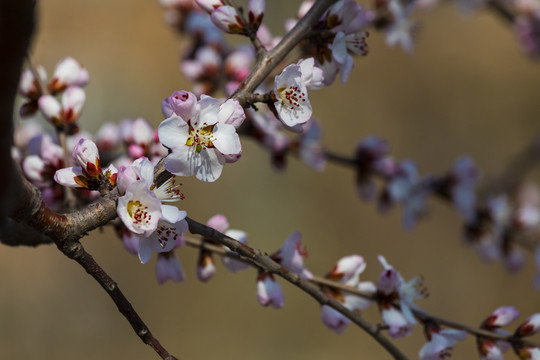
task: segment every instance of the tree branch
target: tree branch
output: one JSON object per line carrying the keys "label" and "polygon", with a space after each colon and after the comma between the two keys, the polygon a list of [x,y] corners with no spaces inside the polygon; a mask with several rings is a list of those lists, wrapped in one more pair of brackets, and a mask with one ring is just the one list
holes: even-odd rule
{"label": "tree branch", "polygon": [[304,17],[296,23],[295,27],[285,35],[281,41],[271,50],[265,54],[259,59],[250,74],[238,88],[231,97],[239,101],[244,108],[248,105],[248,98],[255,90],[266,78],[272,71],[298,43],[304,39],[306,35],[312,31],[313,26],[330,6],[338,0],[317,0]]}
{"label": "tree branch", "polygon": [[372,337],[392,355],[396,359],[404,360],[408,358],[391,342],[379,332],[379,327],[364,320],[359,314],[344,307],[341,302],[324,294],[317,286],[311,283],[297,274],[291,272],[281,266],[259,250],[237,241],[221,233],[190,218],[186,218],[191,233],[201,235],[228,247],[239,255],[241,259],[250,263],[265,272],[276,274],[313,297],[321,305],[328,305],[349,319],[361,328]]}

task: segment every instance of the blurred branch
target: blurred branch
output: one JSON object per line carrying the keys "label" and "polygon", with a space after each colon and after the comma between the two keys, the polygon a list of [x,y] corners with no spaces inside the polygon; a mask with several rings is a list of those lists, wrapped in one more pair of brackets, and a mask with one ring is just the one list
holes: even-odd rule
{"label": "blurred branch", "polygon": [[339,312],[361,328],[372,337],[392,355],[396,359],[400,359],[404,360],[408,358],[391,342],[385,337],[381,335],[379,327],[364,320],[359,314],[344,307],[341,302],[324,294],[318,287],[300,276],[287,270],[271,259],[270,256],[260,251],[227,236],[217,231],[190,218],[186,218],[191,233],[198,234],[228,247],[239,255],[240,259],[248,262],[261,270],[281,277],[311,296],[321,305],[327,305]]}
{"label": "blurred branch", "polygon": [[509,162],[501,173],[485,181],[483,186],[478,191],[480,197],[484,198],[502,193],[515,191],[525,177],[526,173],[536,166],[540,163],[540,136],[537,135],[529,145],[519,153]]}
{"label": "blurred branch", "polygon": [[514,24],[516,16],[514,11],[511,6],[510,2],[503,0],[488,0],[487,4],[488,8],[492,10],[504,20],[510,24]]}
{"label": "blurred branch", "polygon": [[[463,330],[472,335],[495,340],[507,341],[514,344],[540,348],[540,344],[524,340],[521,338],[481,329],[438,317],[427,313],[422,310],[410,308],[418,321],[424,324],[429,323],[437,323],[454,329]],[[253,266],[253,263],[245,259],[236,252],[230,251],[223,247],[217,246],[196,238],[186,237],[185,240],[186,244],[190,246],[207,250],[220,255],[230,257],[236,260],[245,262]],[[308,281],[319,286],[323,286],[341,290],[376,302],[377,300],[377,295],[364,292],[357,289],[323,277],[315,276]]]}

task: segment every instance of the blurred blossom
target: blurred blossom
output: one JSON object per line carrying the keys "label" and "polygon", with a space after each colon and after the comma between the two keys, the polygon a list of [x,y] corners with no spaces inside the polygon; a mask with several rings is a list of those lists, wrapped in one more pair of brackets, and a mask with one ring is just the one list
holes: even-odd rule
{"label": "blurred blossom", "polygon": [[[374,295],[377,289],[373,283],[369,282],[360,282],[360,274],[366,269],[366,264],[362,256],[358,255],[350,255],[340,259],[334,267],[325,277],[328,279],[361,291],[367,295]],[[369,299],[334,288],[330,287],[323,287],[322,289],[326,295],[331,297],[342,303],[345,308],[352,311],[357,311],[367,309],[373,302]],[[329,328],[338,334],[342,333],[350,322],[350,320],[339,312],[325,304],[321,309],[321,317],[324,324]]]}
{"label": "blurred blossom", "polygon": [[456,161],[451,172],[451,189],[452,201],[458,210],[468,223],[475,221],[476,215],[476,187],[478,179],[478,171],[472,159],[467,157],[462,157]]}
{"label": "blurred blossom", "polygon": [[277,309],[283,307],[284,303],[283,293],[279,284],[274,278],[272,274],[268,273],[260,272],[257,278],[257,298],[260,304],[266,307],[271,306]]}
{"label": "blurred blossom", "polygon": [[183,282],[185,279],[185,274],[178,258],[174,254],[174,250],[166,253],[159,253],[158,258],[156,264],[156,274],[157,280],[160,285],[164,283],[168,280],[175,282]]}
{"label": "blurred blossom", "polygon": [[484,320],[481,326],[482,329],[492,330],[507,326],[512,322],[518,317],[519,313],[515,307],[511,306],[504,306],[495,310],[488,318]]}
{"label": "blurred blossom", "polygon": [[288,270],[293,272],[305,278],[310,279],[313,277],[312,273],[306,269],[303,262],[303,258],[307,257],[307,251],[301,240],[301,233],[296,232],[291,234],[278,251],[271,255],[271,258]]}

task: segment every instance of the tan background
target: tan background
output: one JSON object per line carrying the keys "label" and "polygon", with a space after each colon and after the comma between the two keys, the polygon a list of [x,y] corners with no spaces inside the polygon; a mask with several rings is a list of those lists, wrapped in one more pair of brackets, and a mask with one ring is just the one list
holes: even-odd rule
{"label": "tan background", "polygon": [[[466,153],[474,157],[486,176],[495,173],[539,131],[540,66],[521,54],[511,28],[488,12],[469,17],[460,16],[451,5],[420,16],[423,28],[413,57],[386,46],[380,33],[371,33],[369,56],[355,61],[355,69],[348,83],[310,94],[316,116],[322,120],[325,131],[324,144],[337,152],[350,153],[358,140],[373,133],[389,140],[397,159],[416,159],[423,174],[445,172],[457,157]],[[227,166],[222,177],[213,185],[186,179],[184,207],[190,216],[203,222],[215,213],[225,213],[233,227],[248,231],[252,245],[273,253],[292,231],[301,231],[311,254],[306,263],[313,272],[324,275],[339,257],[353,253],[363,254],[369,264],[364,279],[376,281],[381,269],[375,257],[381,253],[408,278],[423,274],[432,296],[418,304],[432,313],[474,326],[498,306],[513,304],[522,312],[521,320],[540,309],[539,294],[530,287],[535,268],[529,255],[527,268],[518,275],[509,275],[499,263],[488,266],[460,242],[460,219],[452,208],[435,200],[430,201],[431,215],[410,233],[401,230],[399,209],[386,216],[378,215],[373,204],[362,203],[355,194],[352,171],[332,165],[319,175],[291,158],[286,173],[275,173],[269,166],[267,154],[251,141],[243,140],[243,160]],[[341,337],[326,329],[320,320],[318,305],[306,295],[283,282],[286,306],[280,311],[262,308],[255,300],[255,270],[232,275],[219,264],[218,274],[207,284],[198,283],[195,274],[196,251],[187,247],[179,251],[188,279],[184,284],[156,285],[153,262],[142,266],[107,229],[101,234],[97,231],[83,241],[87,248],[118,283],[160,342],[180,359],[332,359],[337,358],[390,359],[380,346],[352,325]],[[34,60],[44,65],[50,74],[58,59],[71,54],[89,69],[91,78],[81,125],[94,132],[103,121],[142,116],[157,126],[161,120],[160,101],[174,91],[190,87],[179,73],[177,61],[183,43],[162,21],[162,9],[153,1],[115,0],[50,0],[40,2],[40,29],[35,39]],[[102,289],[75,264],[61,255],[52,245],[34,249],[1,247],[0,258],[0,359],[153,359],[157,356],[138,339]],[[298,2],[268,1],[269,15],[274,30],[281,31],[280,22],[293,14]],[[412,337],[396,342],[413,359],[424,342],[419,326]],[[476,359],[472,337],[456,348],[455,359]],[[375,306],[364,314],[372,322],[380,320]]]}

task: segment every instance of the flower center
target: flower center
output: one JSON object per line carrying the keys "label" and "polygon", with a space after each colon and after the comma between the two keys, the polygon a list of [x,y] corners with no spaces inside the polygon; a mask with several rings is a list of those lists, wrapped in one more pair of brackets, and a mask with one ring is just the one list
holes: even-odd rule
{"label": "flower center", "polygon": [[203,126],[199,128],[195,129],[190,124],[189,131],[189,135],[185,145],[190,146],[195,146],[195,150],[198,154],[203,150],[214,147],[212,140],[214,140],[213,131],[214,125],[207,126]]}
{"label": "flower center", "polygon": [[282,101],[285,106],[289,106],[292,111],[295,107],[300,108],[300,104],[306,102],[306,96],[304,92],[302,92],[298,86],[288,86],[290,87],[278,89],[278,94]]}
{"label": "flower center", "polygon": [[144,225],[149,223],[152,217],[152,215],[147,212],[148,207],[140,203],[140,201],[132,201],[134,200],[128,202],[127,209],[129,216],[133,219],[133,223],[137,225]]}

